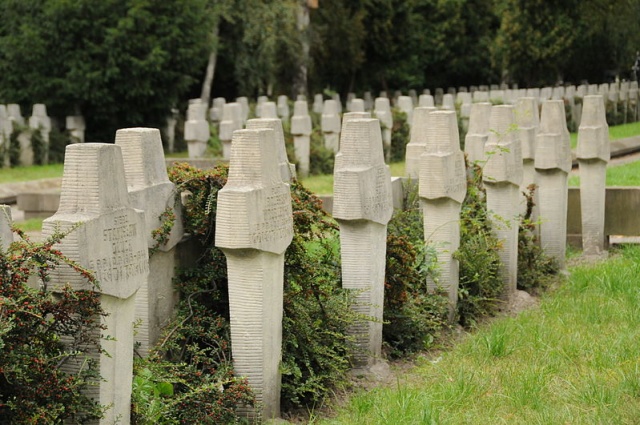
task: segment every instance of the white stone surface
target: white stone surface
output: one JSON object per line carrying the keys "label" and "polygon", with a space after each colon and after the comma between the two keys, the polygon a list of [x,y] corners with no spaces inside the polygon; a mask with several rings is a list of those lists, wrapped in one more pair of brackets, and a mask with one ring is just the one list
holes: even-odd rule
{"label": "white stone surface", "polygon": [[232,353],[236,374],[247,378],[263,412],[247,410],[246,415],[268,419],[279,416],[281,379],[279,369],[281,358],[282,332],[284,253],[293,236],[293,220],[289,186],[281,180],[278,162],[275,132],[269,129],[235,131],[233,138],[228,182],[219,192],[217,211],[215,244],[223,251],[227,259],[228,272]]}
{"label": "white stone surface", "polygon": [[488,139],[490,114],[492,105],[488,102],[472,103],[467,133],[465,137],[465,145],[464,149],[470,163],[478,162],[481,165],[486,160],[484,156],[484,145]]}
{"label": "white stone surface", "polygon": [[[43,222],[43,234],[46,238],[58,228],[63,231],[78,226],[56,245],[61,252],[82,266],[94,271],[100,286],[100,301],[108,316],[101,319],[106,327],[103,333],[113,338],[101,341],[103,353],[93,353],[99,362],[102,380],[96,381],[89,389],[101,405],[110,406],[100,424],[112,424],[118,419],[124,424],[129,424],[132,382],[135,297],[138,288],[146,281],[149,271],[146,232],[143,213],[131,207],[128,198],[121,148],[117,145],[92,143],[69,145],[66,150],[62,189],[59,209],[54,215]],[[68,267],[60,267],[52,272],[51,288],[55,291],[68,282],[76,289],[90,289],[85,279]],[[71,359],[69,367],[82,367],[84,358]]]}
{"label": "white stone surface", "polygon": [[419,107],[435,107],[433,96],[432,96],[428,94],[420,94],[418,103]]}
{"label": "white stone surface", "polygon": [[339,149],[339,136],[341,129],[340,124],[341,126],[340,116],[338,110],[338,103],[332,99],[324,101],[324,105],[321,120],[321,130],[323,134],[326,148],[330,149],[337,153]]}
{"label": "white stone surface", "polygon": [[277,99],[277,117],[285,122],[289,122],[290,113],[290,109],[288,103],[288,97],[285,95],[280,95]]}
{"label": "white stone surface", "polygon": [[466,194],[466,175],[464,155],[460,149],[456,114],[452,111],[435,111],[430,114],[430,124],[427,135],[427,147],[421,158],[419,182],[419,195],[422,201],[425,242],[433,245],[436,249],[439,268],[438,281],[428,279],[427,286],[431,292],[441,287],[448,295],[449,301],[449,319],[453,320],[456,308],[459,277],[459,263],[453,256],[460,244],[460,216],[461,204]]}
{"label": "white stone surface", "polygon": [[567,202],[568,190],[568,173],[571,169],[570,137],[567,129],[564,106],[564,102],[560,100],[549,100],[542,103],[542,108],[539,131],[537,136],[535,157],[536,181],[539,187],[540,241],[542,248],[557,261],[560,267],[564,269],[566,246]]}
{"label": "white stone surface", "polygon": [[349,118],[345,119],[341,142],[341,149],[336,157],[334,177],[334,196],[333,215],[340,225],[340,229],[343,287],[361,292],[357,294],[353,309],[362,314],[376,318],[376,321],[361,321],[349,331],[355,336],[358,349],[354,362],[357,367],[369,365],[376,361],[381,355],[386,243],[386,226],[393,212],[391,193],[391,178],[389,170],[384,161],[380,125],[376,119],[358,118]]}
{"label": "white stone surface", "polygon": [[[174,262],[172,258],[175,254],[173,249],[183,237],[184,231],[178,194],[175,186],[168,178],[160,133],[158,129],[146,128],[121,129],[116,132],[115,145],[121,146],[129,200],[133,207],[144,211],[147,234],[147,245],[150,249],[155,246],[152,231],[162,226],[161,216],[167,208],[171,209],[176,218],[166,244],[159,247],[160,251],[169,254],[163,255],[157,253],[150,258],[150,271],[161,269],[165,261]],[[137,329],[136,340],[140,345],[138,353],[145,357],[159,338],[162,327],[171,319],[170,313],[178,302],[178,294],[172,288],[173,271],[170,267],[169,271],[158,275],[150,273],[148,280],[144,282],[136,296],[136,320],[141,321]]]}
{"label": "white stone surface", "polygon": [[455,103],[454,98],[452,94],[447,93],[443,95],[442,108],[442,109],[447,110],[455,111]]}
{"label": "white stone surface", "polygon": [[365,112],[365,104],[363,99],[355,98],[354,97],[349,104],[349,109],[348,107],[349,112]]}
{"label": "white stone surface", "polygon": [[414,109],[413,122],[411,127],[410,142],[406,145],[405,166],[405,175],[415,181],[419,178],[420,168],[421,156],[425,151],[427,144],[427,134],[430,123],[428,118],[430,113],[437,109],[434,107],[418,107]]}
{"label": "white stone surface", "polygon": [[222,144],[223,150],[223,159],[229,159],[231,151],[231,142],[234,131],[238,130],[242,128],[242,123],[241,118],[242,114],[241,105],[235,102],[224,104],[222,121],[220,122],[219,133],[219,138]]}
{"label": "white stone surface", "polygon": [[313,112],[317,114],[322,114],[323,110],[324,103],[323,96],[322,94],[315,94],[314,97],[313,108]]}
{"label": "white stone surface", "polygon": [[582,120],[578,132],[577,156],[580,168],[580,188],[582,231],[582,242],[584,254],[597,256],[603,254],[605,250],[604,244],[606,236],[604,232],[605,212],[606,167],[610,158],[610,147],[604,100],[600,95],[584,96]]}
{"label": "white stone surface", "polygon": [[9,246],[13,241],[13,233],[11,230],[12,220],[11,211],[11,207],[8,205],[0,205],[0,249],[6,252]]}
{"label": "white stone surface", "polygon": [[212,106],[209,110],[209,120],[214,123],[221,121],[223,112],[224,105],[226,104],[226,99],[222,97],[218,97],[213,99]]}
{"label": "white stone surface", "polygon": [[247,121],[246,129],[272,129],[275,133],[275,139],[277,152],[278,164],[282,181],[289,183],[296,174],[292,173],[293,165],[289,163],[286,150],[283,127],[280,119],[274,119],[262,118],[260,119],[251,119]]}
{"label": "white stone surface", "polygon": [[7,110],[8,116],[13,122],[19,125],[23,126],[25,125],[25,121],[23,115],[22,117],[20,105],[16,104],[8,104],[7,106]]}
{"label": "white stone surface", "polygon": [[82,115],[75,115],[73,116],[66,116],[66,129],[70,132],[71,138],[72,143],[85,143],[85,134],[86,126],[84,118]]}
{"label": "white stone surface", "polygon": [[[535,178],[536,174],[534,165],[535,155],[535,146],[539,125],[539,111],[537,99],[533,97],[524,97],[518,99],[515,106],[515,121],[518,129],[522,150],[523,174],[522,181],[520,188],[520,192],[528,192],[528,187],[533,184],[537,184]],[[535,222],[538,218],[538,191],[534,190],[533,200],[535,204],[532,211],[531,220]],[[527,206],[526,198],[522,195],[521,204],[521,214],[525,214]]]}
{"label": "white stone surface", "polygon": [[413,102],[410,96],[400,96],[398,98],[397,105],[400,110],[406,114],[408,124],[411,125],[413,113]]}
{"label": "white stone surface", "polygon": [[522,157],[519,134],[515,125],[514,108],[510,105],[493,106],[491,110],[490,123],[491,132],[485,145],[485,155],[487,162],[483,170],[483,180],[486,192],[487,207],[492,228],[497,238],[502,242],[499,252],[501,263],[500,273],[504,283],[507,297],[511,296],[517,289],[518,233],[521,196],[519,191],[522,178]]}
{"label": "white stone surface", "polygon": [[380,123],[382,131],[382,140],[386,155],[385,154],[387,161],[390,157],[391,143],[393,123],[393,117],[391,111],[390,102],[388,98],[382,96],[375,99],[374,110],[374,117],[378,119]]}
{"label": "white stone surface", "polygon": [[206,151],[207,145],[210,135],[209,123],[206,119],[207,109],[207,105],[198,99],[194,99],[194,101],[189,103],[187,113],[187,120],[184,127],[184,136],[187,143],[189,155],[190,158],[199,158],[203,157]]}
{"label": "white stone surface", "polygon": [[295,158],[298,165],[297,172],[299,177],[303,178],[308,176],[310,167],[310,135],[312,131],[312,122],[308,112],[307,101],[299,100],[294,103],[294,114],[291,120],[291,132],[293,136]]}

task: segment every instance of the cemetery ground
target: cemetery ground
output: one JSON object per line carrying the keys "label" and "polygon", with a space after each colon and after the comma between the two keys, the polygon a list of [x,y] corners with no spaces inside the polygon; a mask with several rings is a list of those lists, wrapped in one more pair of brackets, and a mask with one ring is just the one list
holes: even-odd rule
{"label": "cemetery ground", "polygon": [[[580,264],[570,267],[571,276],[550,293],[543,296],[540,307],[526,312],[516,318],[503,318],[479,326],[480,331],[470,336],[463,336],[461,343],[415,359],[416,369],[403,368],[392,388],[378,388],[367,394],[353,396],[344,410],[340,410],[337,417],[320,423],[493,423],[501,420],[510,423],[600,423],[604,422],[631,423],[640,411],[637,401],[640,390],[640,373],[637,368],[636,331],[629,325],[640,311],[636,287],[640,249],[631,247],[612,252],[612,258],[600,264]],[[404,163],[395,163],[396,170],[402,170]],[[321,422],[312,412],[311,422]],[[394,175],[402,175],[402,171],[393,171]]]}
{"label": "cemetery ground", "polygon": [[403,370],[394,383],[354,395],[328,419],[314,418],[312,422],[322,424],[481,424],[498,423],[521,424],[595,424],[600,423],[633,424],[640,415],[640,337],[637,322],[640,316],[640,246],[622,246],[611,251],[609,260],[595,263],[584,263],[576,255],[569,262],[569,276],[541,297],[539,306],[524,311],[515,317],[501,317],[480,326],[477,332],[463,336],[453,348],[416,357],[414,368]]}

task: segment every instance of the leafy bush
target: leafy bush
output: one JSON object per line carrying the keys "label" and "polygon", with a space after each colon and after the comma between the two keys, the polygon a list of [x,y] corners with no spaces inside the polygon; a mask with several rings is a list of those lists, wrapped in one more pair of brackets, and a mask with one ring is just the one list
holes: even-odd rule
{"label": "leafy bush", "polygon": [[335,154],[332,150],[325,147],[322,133],[319,127],[314,127],[310,139],[310,158],[309,165],[310,167],[309,174],[314,175],[331,174],[333,173]]}
{"label": "leafy bush", "polygon": [[[235,394],[237,406],[251,403],[246,383],[231,376],[229,325],[228,287],[225,256],[214,245],[215,217],[218,191],[225,185],[228,170],[225,166],[202,172],[185,164],[178,164],[169,170],[170,179],[182,190],[191,193],[185,205],[185,231],[193,236],[200,248],[200,254],[193,267],[181,271],[176,283],[183,296],[176,320],[157,350],[155,366],[144,365],[140,370],[165,370],[169,373],[152,373],[153,378],[134,407],[139,423],[145,423],[146,411],[172,411],[171,416],[190,423],[203,423],[227,394]],[[323,212],[320,200],[296,182],[291,183],[295,236],[285,255],[282,384],[283,406],[289,407],[319,403],[336,386],[345,383],[353,346],[345,331],[359,318],[350,310],[351,294],[340,287],[339,245],[336,225]],[[207,390],[207,403],[175,403],[176,399],[202,393],[197,389],[214,385],[223,381],[232,391],[216,392]],[[173,396],[157,394],[153,388],[163,382],[173,384]],[[167,366],[166,361],[187,366]],[[157,407],[157,400],[164,401],[165,407]],[[225,414],[234,415],[229,409]]]}
{"label": "leafy bush", "polygon": [[394,107],[392,110],[393,123],[391,139],[391,143],[390,162],[399,162],[405,160],[406,146],[410,140],[410,124],[407,119],[407,115],[399,109]]}
{"label": "leafy bush", "polygon": [[499,309],[504,288],[504,284],[499,274],[500,262],[498,251],[500,247],[500,242],[493,234],[487,213],[486,194],[482,184],[482,171],[479,166],[473,165],[472,171],[467,173],[467,195],[462,205],[461,215],[460,246],[455,255],[459,262],[458,314],[460,323],[464,326],[473,326],[481,316],[488,316],[495,315]]}
{"label": "leafy bush", "polygon": [[524,192],[527,202],[527,208],[525,214],[521,219],[518,236],[518,271],[517,282],[518,288],[530,292],[537,293],[547,288],[551,282],[552,276],[558,273],[559,267],[555,259],[545,254],[545,253],[538,243],[535,230],[537,224],[531,220],[532,211],[535,204],[533,200],[536,186],[531,184],[528,188],[528,192]]}
{"label": "leafy bush", "polygon": [[[41,243],[32,242],[19,229],[13,229],[22,239],[12,243],[6,252],[0,249],[0,423],[23,424],[48,424],[69,421],[81,423],[102,417],[103,407],[85,395],[84,391],[90,383],[100,380],[98,364],[88,354],[100,350],[100,331],[104,329],[100,320],[105,314],[100,305],[99,294],[91,290],[75,290],[68,286],[58,288],[55,296],[49,287],[49,274],[51,270],[61,265],[70,267],[85,278],[95,290],[96,284],[93,274],[67,258],[53,247],[64,235],[58,232]],[[83,359],[85,367],[74,373],[63,370],[62,366],[72,359]],[[37,289],[30,286],[29,279],[38,279],[41,286]]]}
{"label": "leafy bush", "polygon": [[383,339],[390,350],[389,355],[394,357],[428,348],[434,341],[438,333],[446,323],[448,311],[448,302],[446,296],[429,293],[426,285],[427,276],[435,274],[435,252],[425,245],[421,211],[419,206],[417,184],[410,182],[405,185],[403,208],[396,210],[388,226],[385,284]]}

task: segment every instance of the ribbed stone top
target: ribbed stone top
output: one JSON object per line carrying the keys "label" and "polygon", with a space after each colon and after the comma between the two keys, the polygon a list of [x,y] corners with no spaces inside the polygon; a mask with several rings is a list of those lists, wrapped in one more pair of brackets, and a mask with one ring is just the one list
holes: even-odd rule
{"label": "ribbed stone top", "polygon": [[233,135],[227,184],[219,191],[217,208],[215,245],[221,248],[234,249],[256,249],[277,254],[283,253],[293,238],[293,219],[289,186],[282,181],[278,165],[275,132],[269,128],[255,130],[237,130]]}
{"label": "ribbed stone top", "polygon": [[584,97],[583,104],[582,116],[578,132],[578,142],[576,154],[579,159],[599,159],[607,162],[610,158],[610,147],[604,100],[601,95],[589,95]]}
{"label": "ribbed stone top", "polygon": [[513,106],[509,105],[500,105],[498,106],[493,106],[491,110],[489,136],[484,148],[485,157],[487,158],[487,162],[483,170],[483,180],[486,182],[508,182],[519,186],[522,180],[523,171],[522,166],[522,158],[519,134],[515,122]]}
{"label": "ribbed stone top", "polygon": [[461,203],[466,194],[466,173],[464,161],[464,155],[460,149],[456,112],[452,111],[436,111],[429,114],[429,126],[427,130],[427,145],[420,159],[419,186],[420,197],[432,200],[440,198],[450,198]]}
{"label": "ribbed stone top", "polygon": [[368,220],[384,224],[388,222],[393,212],[393,206],[391,198],[391,189],[390,172],[384,161],[382,139],[380,125],[377,119],[355,118],[345,120],[340,143],[340,153],[336,156],[334,178],[334,197],[333,214],[336,219],[343,220]]}
{"label": "ribbed stone top", "polygon": [[115,138],[115,144],[121,148],[123,157],[125,174],[127,185],[130,190],[134,190],[152,186],[164,183],[170,183],[167,173],[160,131],[153,128],[129,128],[117,130]]}
{"label": "ribbed stone top", "polygon": [[536,148],[534,165],[536,169],[559,169],[568,173],[571,168],[570,136],[566,124],[564,101],[560,100],[549,100],[543,102],[539,130],[536,140]]}
{"label": "ribbed stone top", "polygon": [[275,135],[275,147],[277,152],[278,164],[280,168],[281,178],[283,181],[287,182],[291,181],[291,170],[287,156],[282,121],[276,118],[261,118],[259,119],[251,119],[247,121],[246,128],[254,130],[259,129],[270,129],[274,131]]}
{"label": "ribbed stone top", "polygon": [[128,197],[121,151],[121,147],[111,144],[92,143],[90,144],[74,144],[66,146],[64,167],[60,201],[58,213],[97,215],[130,206]]}

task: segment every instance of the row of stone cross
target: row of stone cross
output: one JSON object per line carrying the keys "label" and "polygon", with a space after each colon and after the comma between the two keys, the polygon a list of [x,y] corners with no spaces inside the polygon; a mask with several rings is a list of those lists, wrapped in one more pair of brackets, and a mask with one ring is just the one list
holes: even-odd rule
{"label": "row of stone cross", "polygon": [[[33,104],[32,113],[28,120],[23,117],[20,106],[16,104],[0,105],[0,167],[9,166],[8,148],[12,134],[16,131],[20,154],[18,159],[19,165],[28,166],[34,164],[34,150],[32,142],[33,132],[38,131],[41,135],[43,158],[40,159],[45,165],[48,161],[49,138],[52,127],[52,120],[47,114],[46,104]],[[66,116],[66,127],[70,133],[72,143],[84,142],[85,123],[83,116]]]}
{"label": "row of stone cross", "polygon": [[[134,339],[141,342],[143,355],[153,343],[176,302],[171,283],[176,243],[181,239],[180,212],[174,185],[168,181],[158,129],[126,129],[117,131],[115,144],[76,144],[67,146],[59,211],[43,223],[44,236],[78,226],[59,244],[60,251],[97,274],[103,307],[109,314],[103,321],[111,338],[102,341],[104,354],[96,353],[104,381],[97,382],[95,397],[100,404],[112,406],[102,423],[111,423],[118,417],[126,424],[129,418]],[[236,373],[247,378],[259,402],[263,419],[279,416],[284,254],[294,235],[289,183],[294,172],[287,158],[281,120],[277,118],[247,119],[246,128],[231,133],[228,182],[218,195],[215,243],[227,257],[232,348]],[[541,245],[563,265],[566,240],[567,179],[571,164],[569,140],[563,100],[543,101],[539,119],[536,99],[523,98],[516,106],[481,104],[472,107],[468,145],[478,149],[477,162],[482,165],[488,207],[495,232],[501,241],[502,276],[507,289],[505,297],[515,291],[517,271],[517,227],[523,201],[520,191],[527,159],[533,167],[533,182],[539,186],[538,197]],[[393,212],[390,174],[383,157],[383,125],[364,111],[343,114],[334,177],[334,216],[340,226],[342,277],[344,287],[358,291],[353,309],[376,320],[358,322],[351,330],[359,348],[353,362],[357,368],[366,368],[380,359],[381,348],[387,224]],[[425,242],[435,246],[439,268],[438,279],[427,282],[430,289],[442,288],[449,294],[451,318],[455,309],[458,281],[458,265],[453,255],[460,243],[460,208],[466,194],[467,173],[454,111],[419,107],[412,111],[411,155],[418,163],[416,174],[424,219]],[[604,170],[609,155],[603,96],[585,96],[579,139],[578,155],[590,195],[583,195],[584,218],[591,221],[583,225],[586,247],[604,241]],[[151,230],[160,227],[159,216],[169,206],[179,218],[163,251],[149,258],[148,251],[153,242]],[[87,288],[84,278],[63,267],[53,272],[52,287],[69,282],[76,288]],[[135,338],[133,324],[136,319],[142,323]],[[246,408],[247,416],[256,412]]]}

